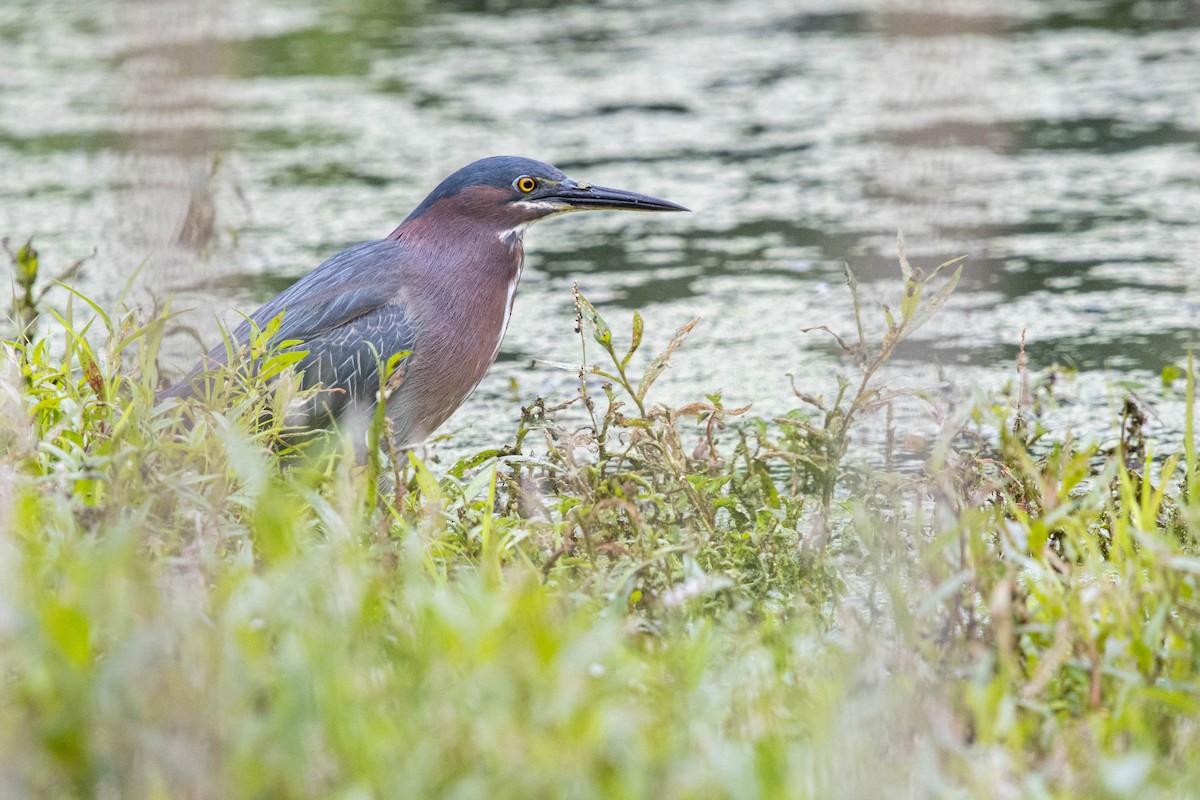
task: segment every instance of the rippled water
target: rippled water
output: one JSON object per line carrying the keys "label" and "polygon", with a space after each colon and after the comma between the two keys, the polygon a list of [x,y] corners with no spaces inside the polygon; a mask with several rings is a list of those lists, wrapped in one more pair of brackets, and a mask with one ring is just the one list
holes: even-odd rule
{"label": "rippled water", "polygon": [[[0,234],[34,239],[51,267],[98,250],[79,282],[85,291],[111,302],[133,270],[139,298],[172,296],[206,344],[215,341],[214,312],[248,311],[346,245],[384,235],[447,173],[484,154],[513,153],[551,161],[577,177],[657,194],[692,207],[693,215],[575,215],[537,225],[527,236],[528,267],[501,361],[447,428],[461,428],[455,448],[497,443],[496,422],[541,392],[565,397],[571,377],[532,360],[576,361],[570,286],[575,279],[618,328],[639,308],[648,319],[647,349],[663,345],[674,328],[697,314],[704,319],[662,383],[662,398],[679,402],[716,389],[768,416],[793,406],[787,372],[811,390],[828,390],[836,370],[852,370],[828,339],[798,329],[824,323],[849,335],[854,325],[840,265],[853,266],[867,296],[889,302],[896,289],[895,236],[903,228],[911,259],[927,266],[966,254],[964,281],[948,307],[901,352],[890,369],[893,384],[937,389],[932,398],[963,395],[974,382],[996,388],[1012,378],[1023,328],[1032,368],[1061,363],[1079,369],[1061,415],[1084,432],[1105,430],[1122,383],[1160,400],[1155,375],[1185,357],[1200,307],[1200,9],[1196,2],[712,2],[496,3],[406,4],[379,0],[66,3],[61,0],[7,0],[0,10],[0,160]],[[182,369],[201,348],[182,331],[168,345],[169,358]]]}

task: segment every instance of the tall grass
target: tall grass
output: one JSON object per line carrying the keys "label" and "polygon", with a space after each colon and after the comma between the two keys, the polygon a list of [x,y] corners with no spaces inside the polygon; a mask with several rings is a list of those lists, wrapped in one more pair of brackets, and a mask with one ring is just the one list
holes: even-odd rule
{"label": "tall grass", "polygon": [[[1039,405],[998,398],[951,415],[920,475],[856,469],[846,484],[851,436],[892,399],[876,379],[895,346],[946,300],[958,275],[923,274],[905,262],[899,303],[883,310],[881,339],[839,333],[852,373],[832,399],[797,388],[797,410],[776,420],[753,419],[712,396],[673,410],[655,403],[653,389],[690,326],[640,376],[629,371],[645,325],[639,315],[626,339],[580,296],[581,395],[531,405],[498,448],[442,469],[395,451],[360,468],[337,440],[298,456],[280,419],[301,398],[287,368],[295,355],[271,344],[271,327],[219,376],[206,403],[154,404],[157,347],[170,316],[106,311],[73,294],[53,313],[30,288],[30,306],[0,363],[0,797],[430,797],[711,798],[1188,796],[1200,782],[1200,626],[1197,471],[1190,411],[1186,452],[1160,457],[1129,427],[1113,451],[1043,427]],[[554,407],[581,403],[590,422],[582,431],[557,425]]]}

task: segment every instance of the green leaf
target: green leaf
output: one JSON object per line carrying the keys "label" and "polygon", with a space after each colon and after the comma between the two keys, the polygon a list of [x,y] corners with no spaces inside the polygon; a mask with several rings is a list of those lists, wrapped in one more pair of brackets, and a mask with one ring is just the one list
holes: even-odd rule
{"label": "green leaf", "polygon": [[633,314],[631,343],[628,351],[621,363],[622,370],[626,367],[629,361],[640,346],[643,337],[644,327],[644,321],[640,314],[635,310]]}
{"label": "green leaf", "polygon": [[423,461],[410,451],[409,456],[410,463],[413,467],[418,487],[422,495],[427,502],[434,503],[440,502],[442,498],[440,487],[436,478]]}
{"label": "green leaf", "polygon": [[755,471],[759,480],[764,496],[764,501],[769,508],[774,509],[780,509],[781,505],[777,487],[765,467],[759,462]]}
{"label": "green leaf", "polygon": [[[486,489],[490,487],[493,493],[498,469],[498,462],[493,462],[488,468],[479,470],[471,479],[463,491],[462,500],[469,502],[474,501]],[[486,510],[491,513],[491,506]]]}
{"label": "green leaf", "polygon": [[489,460],[497,457],[501,455],[503,451],[496,448],[481,451],[473,455],[462,458],[447,472],[453,477],[461,479],[467,470],[474,469]]}
{"label": "green leaf", "polygon": [[579,293],[578,298],[581,313],[591,329],[595,340],[603,347],[611,352],[612,335],[610,327],[595,308],[583,295]]}
{"label": "green leaf", "polygon": [[1162,368],[1161,377],[1163,388],[1169,388],[1178,379],[1185,375],[1185,371],[1176,365],[1172,364],[1168,364]]}
{"label": "green leaf", "polygon": [[108,314],[95,302],[72,287],[67,284],[56,282],[74,296],[85,302],[97,315],[103,322],[109,334],[113,335],[117,332]]}
{"label": "green leaf", "polygon": [[225,449],[228,468],[242,485],[247,497],[253,500],[259,498],[267,486],[272,470],[268,453],[251,438],[247,436],[245,431],[231,425],[224,416],[215,417],[217,437]]}
{"label": "green leaf", "polygon": [[890,308],[885,304],[881,304],[882,310],[883,310],[889,331],[896,329],[896,323]]}
{"label": "green leaf", "polygon": [[866,341],[866,336],[862,321],[860,297],[858,291],[858,283],[848,263],[843,265],[846,283],[851,293],[853,303],[859,346],[865,345]]}
{"label": "green leaf", "polygon": [[84,667],[90,659],[90,625],[86,616],[75,607],[54,604],[45,613],[44,624],[52,640],[73,666]]}
{"label": "green leaf", "polygon": [[904,289],[904,294],[901,303],[901,316],[902,320],[907,321],[911,319],[919,304],[923,288],[922,284],[914,280],[907,280]]}
{"label": "green leaf", "polygon": [[27,289],[33,285],[36,280],[39,269],[39,259],[37,251],[33,248],[31,239],[18,249],[16,256],[16,261],[18,269],[18,280],[23,289]]}

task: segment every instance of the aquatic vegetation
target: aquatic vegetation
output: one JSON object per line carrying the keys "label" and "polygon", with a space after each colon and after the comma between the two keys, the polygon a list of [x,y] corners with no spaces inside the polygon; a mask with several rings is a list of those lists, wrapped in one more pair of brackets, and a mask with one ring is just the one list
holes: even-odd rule
{"label": "aquatic vegetation", "polygon": [[[2,348],[0,386],[0,794],[65,797],[512,797],[1175,796],[1200,782],[1200,630],[1197,463],[1190,412],[1185,452],[1157,457],[1129,408],[1113,449],[1044,427],[1040,414],[1050,390],[1033,380],[1028,398],[994,398],[949,414],[920,472],[900,473],[854,465],[850,440],[862,422],[894,399],[875,379],[880,364],[952,291],[957,274],[921,273],[905,262],[900,301],[883,312],[881,341],[838,333],[854,375],[831,400],[797,390],[797,411],[775,420],[756,419],[713,396],[673,409],[654,402],[654,387],[692,327],[686,325],[640,376],[629,369],[647,323],[636,315],[627,339],[580,295],[580,394],[527,407],[503,446],[445,467],[392,451],[360,467],[337,439],[299,451],[281,420],[299,392],[288,371],[295,355],[269,349],[270,327],[222,373],[206,406],[154,404],[157,346],[171,315],[103,310],[75,293],[55,312],[28,291],[34,314]],[[586,411],[584,427],[560,422],[564,407]],[[1189,409],[1196,374],[1187,366]]]}

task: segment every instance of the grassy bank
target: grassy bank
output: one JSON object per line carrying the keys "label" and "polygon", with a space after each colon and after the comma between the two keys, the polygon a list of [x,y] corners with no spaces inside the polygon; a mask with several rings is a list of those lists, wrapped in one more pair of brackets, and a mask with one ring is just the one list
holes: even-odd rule
{"label": "grassy bank", "polygon": [[[763,421],[712,396],[675,410],[654,403],[670,350],[637,376],[628,372],[644,326],[614,333],[583,297],[577,302],[585,357],[579,397],[545,398],[495,439],[506,447],[434,469],[407,453],[390,453],[358,468],[336,443],[299,452],[274,415],[297,397],[288,354],[260,343],[216,381],[208,406],[154,405],[156,346],[170,318],[98,309],[73,293],[56,315],[30,290],[0,366],[0,797],[710,798],[1190,796],[1200,784],[1199,480],[1194,449],[1160,457],[1143,438],[1132,405],[1108,449],[1041,426],[1044,385],[954,412],[931,443],[923,471],[900,475],[849,463],[853,433],[893,400],[875,379],[895,346],[943,303],[956,281],[949,268],[926,277],[907,262],[876,342],[863,331],[840,333],[848,373],[839,396],[812,397],[799,385],[794,413]],[[560,426],[554,408],[569,401],[591,421],[583,429]],[[16,264],[37,281],[29,253]]]}

